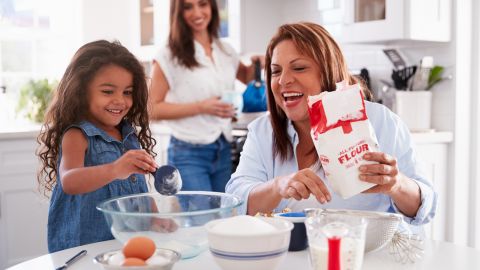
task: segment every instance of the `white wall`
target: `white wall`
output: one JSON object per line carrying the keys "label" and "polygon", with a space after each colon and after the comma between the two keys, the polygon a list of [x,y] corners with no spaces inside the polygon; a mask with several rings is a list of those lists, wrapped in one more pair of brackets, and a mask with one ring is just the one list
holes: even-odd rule
{"label": "white wall", "polygon": [[78,41],[82,44],[100,39],[113,40],[118,40],[129,49],[135,46],[134,42],[138,39],[139,31],[137,28],[138,23],[135,19],[136,15],[135,11],[138,10],[138,1],[126,0],[77,0],[79,9],[78,12]]}
{"label": "white wall", "polygon": [[[470,212],[474,214],[469,223],[469,243],[473,246],[480,247],[480,220],[480,200],[479,196],[480,192],[480,184],[476,181],[480,176],[480,108],[478,108],[478,104],[480,104],[480,94],[478,90],[480,86],[480,26],[480,18],[477,16],[473,16],[472,24],[473,26],[472,45],[473,49],[471,58],[473,62],[472,69],[472,99],[472,121],[471,121],[474,132],[471,133],[472,140],[471,145],[472,156],[471,169],[471,187],[469,190],[471,200],[469,204],[473,206]],[[479,1],[474,1],[472,5],[472,14],[480,14],[480,5]]]}
{"label": "white wall", "polygon": [[476,154],[472,149],[477,140],[472,134],[478,134],[478,126],[472,126],[472,109],[479,105],[472,97],[476,91],[473,87],[472,67],[475,62],[471,60],[474,51],[478,52],[478,48],[473,48],[472,44],[473,30],[472,25],[474,12],[473,11],[473,0],[455,0],[454,9],[454,31],[452,56],[455,57],[455,65],[454,82],[455,92],[452,97],[455,119],[455,125],[454,129],[455,139],[451,161],[453,165],[453,173],[451,179],[451,189],[452,203],[449,210],[452,214],[452,219],[453,223],[450,229],[450,234],[454,242],[478,247],[479,243],[475,243],[472,232],[474,229],[468,227],[475,218],[474,206],[472,203],[475,197],[470,197],[470,192],[474,189],[477,175],[472,174],[475,165],[477,165]]}
{"label": "white wall", "polygon": [[308,21],[317,23],[321,23],[321,17],[320,13],[317,8],[317,0],[298,0],[294,1],[288,0],[282,0],[276,1],[281,3],[282,7],[281,14],[281,19],[278,24],[287,23],[292,23],[300,21]]}
{"label": "white wall", "polygon": [[276,31],[279,26],[285,23],[295,22],[300,20],[309,21],[318,21],[318,13],[315,0],[242,0],[242,6],[241,22],[242,32],[241,40],[242,44],[241,52],[249,54],[254,53],[259,53],[264,54],[269,41]]}
{"label": "white wall", "polygon": [[275,32],[279,21],[281,21],[283,7],[278,0],[242,0],[241,27],[241,53],[245,53],[249,54],[256,53],[264,54],[268,43],[270,39]]}

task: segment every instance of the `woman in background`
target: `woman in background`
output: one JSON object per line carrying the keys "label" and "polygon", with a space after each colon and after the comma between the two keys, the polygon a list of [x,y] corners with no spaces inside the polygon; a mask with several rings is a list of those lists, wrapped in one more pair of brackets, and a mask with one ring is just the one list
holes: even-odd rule
{"label": "woman in background", "polygon": [[152,78],[150,89],[150,115],[152,119],[166,120],[172,132],[168,153],[168,163],[178,168],[183,180],[183,190],[199,190],[223,192],[231,173],[230,143],[231,139],[231,119],[236,112],[232,104],[224,102],[220,99],[224,92],[233,90],[236,78],[245,84],[253,78],[253,67],[242,64],[236,52],[227,44],[219,40],[218,36],[220,23],[219,11],[215,0],[170,0],[170,30],[167,46],[160,51],[153,61]]}

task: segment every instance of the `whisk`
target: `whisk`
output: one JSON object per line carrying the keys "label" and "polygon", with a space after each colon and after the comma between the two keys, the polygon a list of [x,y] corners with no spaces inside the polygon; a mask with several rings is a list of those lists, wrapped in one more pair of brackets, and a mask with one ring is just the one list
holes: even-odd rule
{"label": "whisk", "polygon": [[413,263],[422,258],[424,254],[423,244],[423,240],[420,236],[404,232],[397,231],[393,236],[389,244],[389,252],[395,259],[397,261],[403,264],[408,263]]}

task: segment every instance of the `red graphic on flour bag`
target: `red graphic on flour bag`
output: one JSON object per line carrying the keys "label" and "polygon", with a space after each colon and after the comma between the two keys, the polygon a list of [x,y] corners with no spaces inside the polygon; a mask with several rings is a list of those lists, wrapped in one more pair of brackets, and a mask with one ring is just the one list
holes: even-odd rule
{"label": "red graphic on flour bag", "polygon": [[311,96],[308,98],[311,127],[311,134],[314,144],[327,179],[335,192],[339,194],[342,198],[348,198],[361,192],[373,186],[373,184],[360,181],[358,167],[364,164],[374,163],[372,162],[363,160],[362,156],[367,152],[378,151],[378,143],[373,128],[368,119],[365,109],[365,103],[362,92],[358,84],[348,86],[343,82],[337,84],[337,91],[329,92],[325,91],[316,96]]}
{"label": "red graphic on flour bag", "polygon": [[350,152],[348,152],[342,155],[338,158],[339,163],[342,164],[343,164],[354,158],[362,155],[369,151],[369,148],[367,143],[365,143],[363,144],[358,146]]}
{"label": "red graphic on flour bag", "polygon": [[328,157],[324,155],[321,155],[320,158],[321,163],[325,165],[329,163],[330,162]]}

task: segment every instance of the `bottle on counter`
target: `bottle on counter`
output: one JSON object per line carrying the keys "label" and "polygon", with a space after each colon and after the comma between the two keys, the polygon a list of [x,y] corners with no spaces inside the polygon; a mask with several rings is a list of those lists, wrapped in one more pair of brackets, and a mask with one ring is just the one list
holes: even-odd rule
{"label": "bottle on counter", "polygon": [[427,56],[423,57],[420,63],[420,67],[419,68],[415,74],[411,83],[409,89],[413,91],[422,91],[427,89],[428,87],[428,82],[431,70],[432,69],[434,64],[434,60],[432,56]]}

